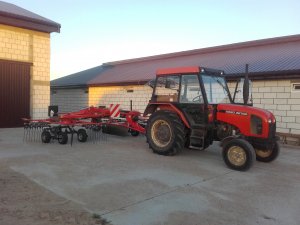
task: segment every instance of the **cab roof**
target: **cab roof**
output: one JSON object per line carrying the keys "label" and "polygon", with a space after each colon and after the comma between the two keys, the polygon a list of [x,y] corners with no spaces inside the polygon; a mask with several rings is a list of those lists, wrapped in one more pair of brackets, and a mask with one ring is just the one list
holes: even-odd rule
{"label": "cab roof", "polygon": [[165,75],[178,74],[182,74],[195,73],[199,73],[201,69],[199,68],[201,67],[180,67],[176,68],[167,68],[159,69],[156,71],[156,75],[159,76]]}

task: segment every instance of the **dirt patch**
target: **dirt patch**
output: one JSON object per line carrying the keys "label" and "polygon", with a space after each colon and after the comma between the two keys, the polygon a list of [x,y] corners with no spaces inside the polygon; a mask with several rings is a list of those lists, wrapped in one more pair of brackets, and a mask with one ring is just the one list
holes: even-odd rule
{"label": "dirt patch", "polygon": [[94,225],[98,224],[103,225],[111,224],[97,215],[84,211],[80,206],[53,193],[45,189],[27,178],[23,175],[16,172],[6,167],[2,166],[0,168],[0,224],[11,225]]}

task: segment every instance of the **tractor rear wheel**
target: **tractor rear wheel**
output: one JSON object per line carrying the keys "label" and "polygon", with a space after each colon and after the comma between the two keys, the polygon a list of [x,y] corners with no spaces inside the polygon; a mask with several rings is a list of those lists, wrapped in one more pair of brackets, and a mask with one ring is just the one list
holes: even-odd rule
{"label": "tractor rear wheel", "polygon": [[244,171],[248,170],[253,164],[253,163],[255,159],[255,152],[253,146],[247,141],[243,139],[233,139],[229,141],[223,146],[223,149],[222,154],[224,161],[228,167],[235,170]]}
{"label": "tractor rear wheel", "polygon": [[278,143],[276,142],[273,147],[272,149],[264,150],[255,149],[256,155],[256,159],[257,161],[266,162],[270,162],[276,159],[278,156],[280,152],[280,148]]}
{"label": "tractor rear wheel", "polygon": [[157,111],[153,113],[149,119],[146,130],[147,142],[149,143],[149,147],[154,151],[152,152],[162,155],[174,155],[181,151],[184,147],[185,140],[185,136],[184,125],[181,120],[176,113],[160,110],[162,111]]}
{"label": "tractor rear wheel", "polygon": [[58,138],[57,136],[59,144],[66,144],[68,141],[68,136],[66,132],[61,132],[58,134]]}

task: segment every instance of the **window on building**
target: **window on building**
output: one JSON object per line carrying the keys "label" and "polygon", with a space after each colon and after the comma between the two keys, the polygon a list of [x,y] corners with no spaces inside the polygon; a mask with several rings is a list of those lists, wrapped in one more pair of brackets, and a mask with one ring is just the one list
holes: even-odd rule
{"label": "window on building", "polygon": [[294,92],[300,92],[300,83],[292,83],[291,86],[291,91]]}

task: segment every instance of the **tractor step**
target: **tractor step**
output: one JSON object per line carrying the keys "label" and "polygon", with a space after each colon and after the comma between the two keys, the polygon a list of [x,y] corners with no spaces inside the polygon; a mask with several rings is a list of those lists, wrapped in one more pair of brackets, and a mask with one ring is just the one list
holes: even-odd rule
{"label": "tractor step", "polygon": [[204,136],[198,137],[200,136],[190,136],[190,141],[189,148],[194,149],[200,150],[204,150]]}

